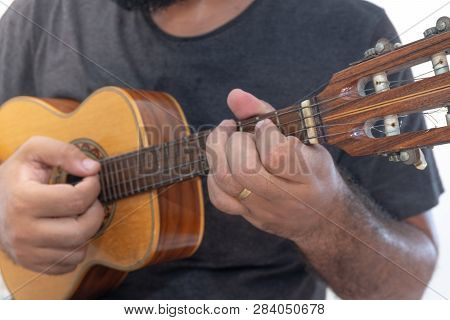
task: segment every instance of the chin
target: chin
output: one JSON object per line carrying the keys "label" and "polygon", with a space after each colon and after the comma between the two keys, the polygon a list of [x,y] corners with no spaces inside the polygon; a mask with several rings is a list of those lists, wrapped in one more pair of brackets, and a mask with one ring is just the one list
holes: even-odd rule
{"label": "chin", "polygon": [[112,0],[116,2],[120,5],[120,6],[128,10],[147,8],[147,9],[154,10],[162,9],[182,0]]}

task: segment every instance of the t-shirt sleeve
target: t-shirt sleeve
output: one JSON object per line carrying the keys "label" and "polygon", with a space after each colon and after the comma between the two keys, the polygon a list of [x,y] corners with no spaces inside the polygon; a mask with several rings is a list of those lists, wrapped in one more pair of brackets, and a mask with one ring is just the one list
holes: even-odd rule
{"label": "t-shirt sleeve", "polygon": [[[343,154],[337,161],[339,166],[351,175],[354,181],[366,190],[371,197],[389,214],[398,219],[404,219],[408,217],[423,213],[437,205],[439,197],[443,192],[443,188],[432,151],[427,148],[424,152],[429,166],[423,171],[417,170],[414,166],[391,162],[385,157],[380,156],[366,157],[353,157]],[[372,40],[372,46],[382,37],[398,42],[398,36],[395,29],[387,16],[383,13],[376,28]],[[418,114],[402,119],[401,132],[421,130],[427,128],[423,115]],[[391,84],[399,84],[414,80],[410,69],[390,77]]]}
{"label": "t-shirt sleeve", "polygon": [[34,1],[30,0],[20,0],[14,2],[10,8],[8,9],[0,20],[0,103],[1,104],[11,98],[20,95],[34,95],[33,54],[32,49],[34,32],[32,20],[33,16]]}

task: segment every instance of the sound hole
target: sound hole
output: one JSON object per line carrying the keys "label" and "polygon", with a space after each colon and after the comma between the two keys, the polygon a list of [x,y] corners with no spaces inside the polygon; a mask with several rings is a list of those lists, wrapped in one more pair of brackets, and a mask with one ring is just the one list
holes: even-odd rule
{"label": "sound hole", "polygon": [[[79,148],[79,149],[89,157],[96,160],[100,160],[108,156],[107,154],[98,144],[91,140],[87,139],[80,139],[70,142]],[[75,185],[83,180],[82,178],[69,174],[65,172],[60,168],[55,168],[50,179],[49,184],[68,184]],[[97,238],[103,234],[112,222],[116,208],[116,203],[111,203],[107,204],[103,203],[105,213],[105,217],[102,225],[94,237]]]}
{"label": "sound hole", "polygon": [[75,185],[82,181],[82,178],[75,176],[68,174],[70,175],[67,175],[66,183],[68,184]]}

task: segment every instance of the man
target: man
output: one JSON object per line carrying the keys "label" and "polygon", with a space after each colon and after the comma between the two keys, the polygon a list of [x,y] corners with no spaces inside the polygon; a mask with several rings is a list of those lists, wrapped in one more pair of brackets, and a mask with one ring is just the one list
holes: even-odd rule
{"label": "man", "polygon": [[[211,173],[208,178],[205,237],[199,251],[190,259],[149,267],[129,275],[123,284],[105,298],[166,299],[221,299],[225,298],[260,299],[323,299],[326,282],[340,297],[354,299],[388,298],[397,299],[420,298],[432,274],[437,257],[428,210],[434,206],[442,189],[432,155],[427,153],[429,168],[424,172],[377,157],[352,158],[335,148],[305,147],[296,138],[284,138],[269,121],[258,123],[255,134],[235,133],[234,121],[224,121],[207,140]],[[395,38],[395,31],[383,11],[368,3],[357,0],[287,0],[281,1],[259,0],[150,0],[146,1],[29,0],[17,1],[3,19],[0,28],[0,101],[19,95],[62,97],[82,100],[99,86],[114,85],[170,92],[180,101],[191,124],[196,127],[235,117],[242,119],[273,110],[266,101],[275,106],[285,106],[309,94],[336,72],[361,57],[362,52],[382,37]],[[100,225],[103,215],[99,202],[95,200],[100,189],[96,175],[100,167],[71,146],[50,139],[38,138],[29,141],[0,166],[0,244],[16,262],[38,272],[50,266],[52,274],[71,271],[84,257],[84,248],[79,249],[62,265],[52,265],[66,254],[88,241]],[[85,179],[79,184],[55,195],[41,178],[48,168],[56,165]],[[407,129],[423,127],[423,119],[408,120]],[[359,187],[347,182],[340,174],[338,168],[348,173]],[[296,170],[277,170],[285,165]],[[225,105],[227,95],[229,110]]]}

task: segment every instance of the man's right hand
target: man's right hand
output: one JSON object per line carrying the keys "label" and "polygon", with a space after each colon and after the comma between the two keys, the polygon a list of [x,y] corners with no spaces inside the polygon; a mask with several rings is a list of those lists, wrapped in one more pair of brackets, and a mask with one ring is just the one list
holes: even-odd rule
{"label": "man's right hand", "polygon": [[[87,248],[87,242],[93,237],[100,227],[104,218],[104,211],[101,203],[97,200],[100,190],[98,175],[100,164],[86,156],[75,146],[44,137],[33,137],[24,144],[6,161],[0,165],[0,247],[17,263],[35,272],[43,272],[49,274],[60,274],[72,271],[84,260]],[[48,185],[53,167],[60,167],[71,175],[83,178],[77,185],[61,184]]]}

